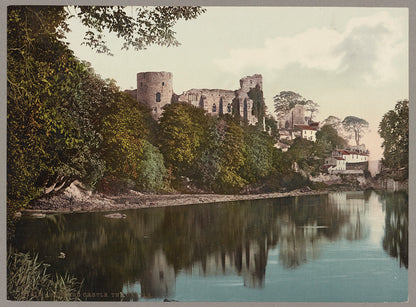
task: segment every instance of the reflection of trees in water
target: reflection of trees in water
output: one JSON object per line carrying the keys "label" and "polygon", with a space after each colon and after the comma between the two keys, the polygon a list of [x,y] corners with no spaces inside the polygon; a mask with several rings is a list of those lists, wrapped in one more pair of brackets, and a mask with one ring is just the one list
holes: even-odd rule
{"label": "reflection of trees in water", "polygon": [[383,241],[383,249],[391,256],[399,259],[400,266],[404,265],[408,269],[408,193],[397,192],[395,193],[383,193],[379,195],[385,204],[386,215],[385,216],[385,231]]}
{"label": "reflection of trees in water", "polygon": [[[279,245],[279,260],[285,268],[295,268],[309,260],[319,257],[321,243],[345,238],[355,240],[362,238],[365,234],[360,216],[364,212],[346,204],[347,200],[341,198],[335,201],[326,195],[269,200],[232,202],[228,204],[214,204],[146,209],[127,211],[127,218],[121,220],[107,219],[103,217],[104,213],[92,213],[65,215],[60,215],[53,219],[39,220],[28,220],[20,226],[15,244],[22,250],[34,250],[40,253],[40,258],[58,267],[60,271],[69,271],[84,280],[85,288],[95,292],[108,293],[118,293],[123,290],[123,285],[140,285],[141,291],[140,295],[150,297],[168,297],[174,295],[176,275],[180,272],[198,273],[202,275],[235,274],[243,277],[245,287],[264,287],[265,274],[269,251]],[[68,256],[63,260],[55,258],[62,250]],[[129,295],[134,298],[136,294],[132,291]]]}

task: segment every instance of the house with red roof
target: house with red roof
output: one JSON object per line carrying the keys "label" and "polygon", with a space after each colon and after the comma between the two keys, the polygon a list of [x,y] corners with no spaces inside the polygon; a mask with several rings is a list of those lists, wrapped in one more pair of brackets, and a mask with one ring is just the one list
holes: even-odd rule
{"label": "house with red roof", "polygon": [[319,123],[312,122],[306,125],[294,125],[294,130],[296,131],[300,131],[300,137],[312,141],[316,142],[316,134],[318,130],[319,126]]}
{"label": "house with red roof", "polygon": [[360,147],[348,147],[344,149],[335,149],[332,153],[331,157],[327,158],[324,165],[321,169],[328,171],[330,174],[335,172],[340,173],[346,172],[363,173],[364,170],[368,169],[369,152],[365,149],[365,145],[360,145]]}

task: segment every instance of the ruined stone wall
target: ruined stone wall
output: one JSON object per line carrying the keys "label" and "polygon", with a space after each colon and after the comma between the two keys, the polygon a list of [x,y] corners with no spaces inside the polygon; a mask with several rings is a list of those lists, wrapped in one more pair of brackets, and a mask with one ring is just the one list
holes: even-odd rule
{"label": "ruined stone wall", "polygon": [[165,105],[171,103],[173,92],[173,86],[172,77],[173,77],[171,72],[143,72],[137,74],[137,100],[144,103],[149,106],[152,110],[152,114],[155,119],[158,119],[161,115],[163,110],[162,109]]}
{"label": "ruined stone wall", "polygon": [[192,89],[184,92],[180,95],[175,95],[173,91],[172,73],[168,72],[143,72],[137,74],[137,100],[146,104],[152,109],[152,113],[155,119],[159,119],[162,113],[162,108],[167,104],[171,103],[173,95],[177,101],[189,103],[197,107],[203,108],[210,115],[232,114],[233,102],[237,98],[237,103],[238,111],[242,119],[247,120],[249,124],[253,124],[257,123],[257,118],[252,114],[253,106],[253,101],[248,97],[248,92],[258,85],[262,91],[262,75],[257,74],[240,79],[240,88],[236,90],[210,89]]}
{"label": "ruined stone wall", "polygon": [[214,89],[192,89],[187,91],[186,91],[179,96],[178,101],[183,102],[189,103],[197,107],[203,108],[208,114],[212,115],[231,114],[232,112],[232,102],[235,97],[235,91],[230,90]]}
{"label": "ruined stone wall", "polygon": [[240,89],[236,90],[237,96],[240,116],[245,120],[247,120],[249,124],[256,124],[258,120],[252,113],[253,105],[253,101],[249,98],[248,93],[249,91],[259,85],[260,90],[262,90],[262,75],[256,74],[251,76],[247,76],[241,79],[240,80]]}
{"label": "ruined stone wall", "polygon": [[280,114],[278,118],[278,121],[279,129],[285,129],[291,128],[295,125],[305,125],[308,123],[305,119],[305,107],[302,105],[297,105],[285,114]]}
{"label": "ruined stone wall", "polygon": [[263,89],[262,86],[262,75],[260,74],[255,74],[251,76],[242,77],[244,78],[240,79],[240,89],[245,92],[248,93],[250,90],[251,89],[256,87],[256,85],[259,85],[261,91]]}

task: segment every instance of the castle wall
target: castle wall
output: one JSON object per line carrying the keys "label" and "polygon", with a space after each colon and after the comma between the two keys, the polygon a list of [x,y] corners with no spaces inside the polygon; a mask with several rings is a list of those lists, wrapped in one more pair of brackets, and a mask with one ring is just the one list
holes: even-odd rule
{"label": "castle wall", "polygon": [[173,76],[171,72],[143,72],[137,74],[137,100],[149,106],[152,110],[152,114],[155,119],[158,119],[161,115],[163,110],[162,109],[165,105],[171,103],[173,92],[173,85],[172,78]]}
{"label": "castle wall", "polygon": [[186,91],[179,96],[178,101],[183,102],[189,103],[197,107],[201,107],[209,114],[213,115],[228,114],[232,114],[232,102],[235,97],[235,91],[230,90],[214,89],[192,89],[187,91]]}
{"label": "castle wall", "polygon": [[[249,124],[256,124],[258,120],[252,113],[253,106],[253,102],[248,95],[249,91],[258,85],[262,91],[262,75],[256,73],[255,75],[243,77],[240,81],[240,89],[236,90],[210,89],[193,89],[183,92],[180,96],[175,95],[175,101],[182,102],[189,103],[197,107],[201,107],[209,114],[215,116],[223,114],[232,114],[233,99],[237,99],[237,103],[238,111],[242,119],[247,120]],[[168,72],[142,72],[137,74],[137,90],[136,94],[137,100],[149,106],[152,110],[153,118],[159,119],[163,111],[164,106],[171,103],[174,94],[173,90],[172,73]]]}
{"label": "castle wall", "polygon": [[240,80],[240,88],[237,92],[237,95],[239,107],[239,113],[241,117],[245,120],[247,120],[249,124],[256,124],[258,120],[252,113],[253,105],[253,101],[249,98],[248,93],[249,91],[259,85],[261,91],[262,89],[262,75],[256,74],[252,76],[247,76],[241,79]]}
{"label": "castle wall", "polygon": [[240,89],[245,92],[248,93],[250,90],[251,89],[256,87],[256,85],[259,85],[261,91],[263,89],[262,86],[262,75],[260,74],[255,74],[252,76],[247,76],[241,79],[240,80]]}

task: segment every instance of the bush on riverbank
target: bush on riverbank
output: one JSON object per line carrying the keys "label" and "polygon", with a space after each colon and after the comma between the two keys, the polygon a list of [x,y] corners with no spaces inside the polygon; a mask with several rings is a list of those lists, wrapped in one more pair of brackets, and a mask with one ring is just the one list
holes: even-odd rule
{"label": "bush on riverbank", "polygon": [[54,277],[46,271],[49,265],[39,261],[36,255],[33,259],[29,253],[25,253],[17,252],[13,250],[9,250],[7,268],[7,300],[25,301],[29,300],[40,301],[70,301],[79,300],[81,284],[73,277],[66,274],[62,276],[58,274]]}

